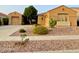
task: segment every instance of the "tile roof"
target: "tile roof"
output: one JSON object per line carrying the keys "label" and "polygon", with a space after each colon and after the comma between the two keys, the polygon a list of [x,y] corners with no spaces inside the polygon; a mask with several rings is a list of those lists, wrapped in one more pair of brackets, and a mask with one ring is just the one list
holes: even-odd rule
{"label": "tile roof", "polygon": [[79,8],[71,8],[74,10],[78,12],[79,12]]}
{"label": "tile roof", "polygon": [[[66,7],[68,8],[74,11],[79,13],[79,8],[74,7]],[[57,8],[61,7],[62,6],[66,6],[65,7],[67,6],[64,5],[62,5],[55,8],[47,11],[48,12],[54,10]],[[46,13],[45,11],[44,13],[39,14],[37,15],[42,15]]]}
{"label": "tile roof", "polygon": [[9,13],[8,15],[15,13],[17,13],[21,15],[22,15],[22,14],[16,11]]}
{"label": "tile roof", "polygon": [[39,15],[42,16],[47,12],[42,13],[38,14],[38,17]]}
{"label": "tile roof", "polygon": [[0,16],[8,16],[6,14],[2,13],[0,13]]}

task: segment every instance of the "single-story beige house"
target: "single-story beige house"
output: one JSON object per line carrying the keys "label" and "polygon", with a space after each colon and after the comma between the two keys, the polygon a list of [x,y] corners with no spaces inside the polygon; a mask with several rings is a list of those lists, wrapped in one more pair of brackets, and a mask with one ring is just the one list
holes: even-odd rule
{"label": "single-story beige house", "polygon": [[62,5],[62,6],[57,7],[48,11],[44,13],[39,14],[38,17],[38,22],[37,23],[46,27],[50,27],[49,24],[49,20],[53,19],[56,20],[57,20],[57,25],[55,25],[59,27],[60,26],[67,26],[71,27],[69,26],[76,27],[77,25],[77,21],[79,18],[79,8],[70,8],[66,6]]}
{"label": "single-story beige house", "polygon": [[22,23],[22,14],[19,13],[15,11],[13,12],[12,12],[8,14],[9,20],[9,25],[21,25]]}

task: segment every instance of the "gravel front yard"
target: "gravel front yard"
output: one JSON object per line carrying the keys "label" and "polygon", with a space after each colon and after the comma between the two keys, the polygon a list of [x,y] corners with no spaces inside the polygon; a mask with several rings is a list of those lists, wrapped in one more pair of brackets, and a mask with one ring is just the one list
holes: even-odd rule
{"label": "gravel front yard", "polygon": [[9,52],[35,52],[48,51],[54,51],[67,50],[74,50],[79,49],[79,40],[32,40],[27,42],[23,45],[16,44],[15,45],[16,41],[0,41],[0,52],[6,52],[4,53]]}
{"label": "gravel front yard", "polygon": [[[51,32],[49,29],[49,33],[45,35],[60,35],[58,36],[63,35],[79,35],[79,27],[77,27],[77,28],[74,32],[73,28],[68,27],[64,27],[60,28],[52,28]],[[26,30],[26,34],[29,36],[36,36],[36,34],[33,34],[33,30],[32,32],[33,28],[33,27],[29,28],[24,29]],[[11,36],[16,36],[20,35],[19,30],[11,34]]]}

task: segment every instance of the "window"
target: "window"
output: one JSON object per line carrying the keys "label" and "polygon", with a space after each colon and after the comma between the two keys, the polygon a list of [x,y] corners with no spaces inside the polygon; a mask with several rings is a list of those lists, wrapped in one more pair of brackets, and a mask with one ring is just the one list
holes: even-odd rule
{"label": "window", "polygon": [[62,21],[67,22],[69,18],[68,16],[63,15],[59,15],[58,21]]}
{"label": "window", "polygon": [[63,12],[59,12],[61,13],[58,13],[59,19],[61,21],[66,21],[67,23],[68,17],[68,13]]}

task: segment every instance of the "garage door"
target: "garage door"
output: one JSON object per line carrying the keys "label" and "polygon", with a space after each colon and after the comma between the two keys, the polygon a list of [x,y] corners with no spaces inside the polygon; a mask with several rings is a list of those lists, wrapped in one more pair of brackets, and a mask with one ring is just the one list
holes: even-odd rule
{"label": "garage door", "polygon": [[12,18],[12,23],[10,24],[15,25],[19,25],[20,23],[20,22],[19,18]]}

